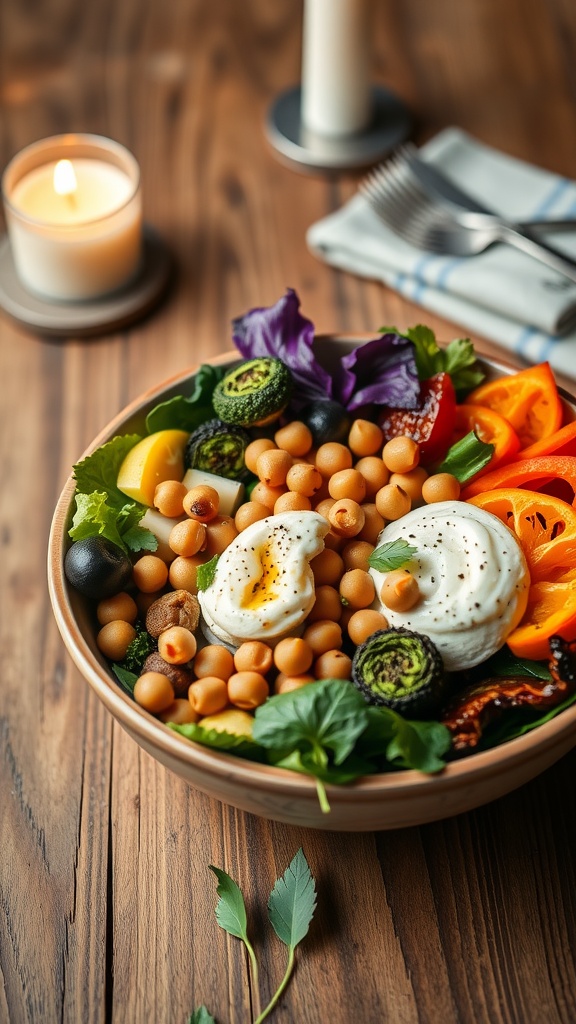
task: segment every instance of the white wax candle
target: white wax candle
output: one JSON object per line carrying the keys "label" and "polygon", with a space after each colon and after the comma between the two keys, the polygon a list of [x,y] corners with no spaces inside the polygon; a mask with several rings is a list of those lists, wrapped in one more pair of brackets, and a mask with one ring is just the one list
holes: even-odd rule
{"label": "white wax candle", "polygon": [[344,136],[359,132],[368,125],[371,114],[371,71],[369,55],[370,14],[371,0],[305,0],[303,30],[302,75],[302,122],[306,128],[321,135]]}
{"label": "white wax candle", "polygon": [[[68,145],[59,149],[58,140],[44,140],[15,157],[5,173],[3,183],[8,228],[14,261],[20,279],[30,291],[51,299],[71,301],[91,299],[118,289],[135,275],[140,264],[142,241],[142,221],[138,169],[133,157],[115,143],[86,135],[77,149]],[[58,168],[71,174],[71,180],[60,184],[54,169],[63,159],[68,166]],[[45,153],[47,161],[38,163]],[[116,162],[110,160],[111,152]]]}

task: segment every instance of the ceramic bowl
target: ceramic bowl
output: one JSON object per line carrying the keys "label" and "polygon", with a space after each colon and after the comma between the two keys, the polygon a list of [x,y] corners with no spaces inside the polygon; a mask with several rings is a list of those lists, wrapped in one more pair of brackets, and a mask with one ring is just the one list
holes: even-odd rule
{"label": "ceramic bowl", "polygon": [[[256,815],[294,825],[330,830],[363,831],[413,826],[449,817],[485,804],[526,783],[557,761],[576,744],[576,705],[540,727],[501,746],[449,764],[441,773],[430,777],[409,769],[370,776],[348,786],[327,786],[331,812],[325,815],[319,807],[314,780],[292,772],[244,760],[191,743],[138,706],[111,676],[105,660],[96,647],[93,609],[66,581],[63,568],[64,557],[70,542],[67,535],[74,508],[74,480],[68,479],[54,514],[49,544],[48,571],[50,594],[56,619],[65,644],[76,666],[117,721],[144,750],[195,788],[219,800]],[[146,413],[157,403],[189,389],[194,370],[189,370],[147,392],[118,415],[91,444],[85,455],[118,433],[141,431]],[[337,356],[369,338],[317,337],[317,355],[328,368]],[[484,367],[491,377],[513,372],[512,366],[484,358]],[[212,361],[221,365],[239,359],[237,353],[229,353]],[[576,415],[576,400],[563,392],[572,417]]]}

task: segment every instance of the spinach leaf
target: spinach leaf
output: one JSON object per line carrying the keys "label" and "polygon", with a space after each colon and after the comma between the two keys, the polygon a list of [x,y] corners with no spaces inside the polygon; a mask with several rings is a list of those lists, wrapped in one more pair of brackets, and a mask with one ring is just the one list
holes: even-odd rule
{"label": "spinach leaf", "polygon": [[139,676],[118,664],[114,663],[112,669],[116,677],[124,689],[129,693],[133,695],[135,685]]}
{"label": "spinach leaf", "polygon": [[448,729],[439,722],[429,721],[412,721],[385,707],[371,707],[368,711],[368,726],[360,738],[357,748],[358,754],[368,758],[378,757],[388,764],[398,768],[416,769],[424,773],[433,773],[443,770],[445,763],[443,756],[449,751],[451,744],[451,735]]}
{"label": "spinach leaf", "polygon": [[245,757],[251,760],[260,761],[265,760],[266,755],[263,747],[246,736],[213,729],[204,729],[201,725],[194,723],[179,724],[173,723],[167,723],[170,728],[184,736],[188,739],[213,749],[233,752],[236,756]]}
{"label": "spinach leaf", "polygon": [[215,413],[212,404],[212,395],[215,387],[225,374],[225,368],[202,363],[194,378],[194,390],[190,396],[178,395],[155,406],[149,413],[146,420],[146,427],[149,434],[164,429],[180,429],[191,432],[202,423],[214,417]]}
{"label": "spinach leaf", "polygon": [[487,678],[493,675],[501,677],[516,676],[528,676],[543,680],[550,680],[552,677],[547,662],[519,658],[514,655],[509,647],[505,645],[493,655],[479,666],[482,672],[482,677]]}

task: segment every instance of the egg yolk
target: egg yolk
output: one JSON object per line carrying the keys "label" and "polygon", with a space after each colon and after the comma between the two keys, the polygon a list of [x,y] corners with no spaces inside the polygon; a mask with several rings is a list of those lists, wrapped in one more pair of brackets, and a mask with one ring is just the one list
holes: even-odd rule
{"label": "egg yolk", "polygon": [[259,579],[250,582],[245,590],[242,602],[242,607],[248,610],[256,610],[279,597],[275,585],[280,574],[277,562],[274,558],[270,545],[264,545],[259,552],[260,562],[262,571]]}

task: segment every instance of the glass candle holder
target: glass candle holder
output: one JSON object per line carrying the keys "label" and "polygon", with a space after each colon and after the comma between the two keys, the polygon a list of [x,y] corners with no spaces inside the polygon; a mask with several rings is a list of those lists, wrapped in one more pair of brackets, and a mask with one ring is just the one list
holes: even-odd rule
{"label": "glass candle holder", "polygon": [[29,146],[16,155],[7,166],[2,177],[2,192],[9,238],[16,272],[25,288],[32,293],[53,301],[74,302],[98,298],[118,290],[136,277],[142,261],[142,210],[139,166],[133,155],[124,147],[114,141],[95,135],[71,134],[44,139]]}

